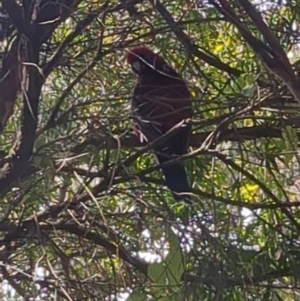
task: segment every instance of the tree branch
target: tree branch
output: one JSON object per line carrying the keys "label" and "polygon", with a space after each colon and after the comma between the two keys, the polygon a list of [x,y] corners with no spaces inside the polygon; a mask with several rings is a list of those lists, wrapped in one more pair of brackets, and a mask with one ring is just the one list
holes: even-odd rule
{"label": "tree branch", "polygon": [[27,35],[29,34],[27,25],[24,20],[22,9],[20,6],[19,7],[15,1],[16,0],[2,0],[2,3],[3,7],[8,13],[11,19],[13,24],[17,29],[19,33],[19,34],[23,34]]}
{"label": "tree branch", "polygon": [[159,0],[150,0],[151,3],[157,10],[171,28],[178,39],[184,46],[189,56],[190,55],[196,55],[200,59],[220,70],[224,71],[231,75],[238,76],[242,73],[241,71],[233,68],[225,64],[220,60],[216,57],[210,56],[205,53],[198,48],[195,44],[190,41],[190,39],[178,25],[175,21],[172,16],[169,12]]}
{"label": "tree branch", "polygon": [[26,44],[26,52],[27,60],[24,68],[26,75],[22,88],[23,92],[22,94],[23,102],[23,117],[21,129],[21,136],[17,142],[15,148],[15,154],[10,163],[5,164],[1,171],[0,178],[0,194],[6,192],[14,181],[22,177],[27,171],[30,166],[29,161],[31,157],[33,149],[38,119],[38,106],[40,94],[43,82],[38,66],[39,58],[38,46],[32,41],[28,40]]}
{"label": "tree branch", "polygon": [[271,35],[269,29],[266,30],[266,26],[258,15],[251,3],[247,1],[238,1],[245,7],[246,12],[250,13],[250,17],[254,22],[260,33],[264,35],[271,45],[266,45],[260,40],[252,35],[252,34],[243,24],[233,9],[229,6],[228,1],[224,0],[217,1],[221,4],[221,6],[214,0],[209,0],[210,3],[232,23],[236,26],[245,40],[253,49],[255,53],[268,70],[269,70],[280,79],[283,81],[297,101],[300,103],[300,79],[295,75],[291,66],[283,50]]}

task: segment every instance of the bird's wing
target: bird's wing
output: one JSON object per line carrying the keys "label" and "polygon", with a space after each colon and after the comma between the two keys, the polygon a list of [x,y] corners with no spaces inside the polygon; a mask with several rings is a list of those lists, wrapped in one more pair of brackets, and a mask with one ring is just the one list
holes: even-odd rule
{"label": "bird's wing", "polygon": [[136,132],[139,136],[139,140],[140,139],[142,143],[144,140],[148,141],[152,141],[156,139],[161,136],[164,132],[163,125],[154,118],[155,114],[156,106],[154,102],[145,99],[145,96],[135,95],[137,96],[133,96],[132,103],[132,113],[133,117],[136,127]]}
{"label": "bird's wing", "polygon": [[[189,93],[184,82],[178,82],[162,77],[164,81],[158,80],[150,83],[147,81],[137,83],[133,93],[132,104],[132,112],[134,121],[136,125],[136,132],[142,142],[146,139],[146,141],[150,142],[156,139],[181,121],[186,118],[190,118],[190,104]],[[188,139],[189,133],[184,130],[186,135],[188,135],[182,139]],[[177,144],[181,144],[178,140]]]}

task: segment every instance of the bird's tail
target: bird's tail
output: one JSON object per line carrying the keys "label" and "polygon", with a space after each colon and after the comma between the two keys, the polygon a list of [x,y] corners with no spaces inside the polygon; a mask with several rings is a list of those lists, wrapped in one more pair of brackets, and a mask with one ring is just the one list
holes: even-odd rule
{"label": "bird's tail", "polygon": [[[192,202],[191,201],[190,195],[185,194],[190,192],[187,176],[186,172],[185,167],[182,163],[179,162],[168,166],[162,167],[162,171],[165,177],[165,184],[172,192],[175,200],[178,201],[184,201],[188,203]],[[161,164],[168,161],[170,159],[165,159],[167,158],[161,156],[157,156],[157,158],[160,164]],[[181,195],[180,196],[181,193],[185,193]]]}

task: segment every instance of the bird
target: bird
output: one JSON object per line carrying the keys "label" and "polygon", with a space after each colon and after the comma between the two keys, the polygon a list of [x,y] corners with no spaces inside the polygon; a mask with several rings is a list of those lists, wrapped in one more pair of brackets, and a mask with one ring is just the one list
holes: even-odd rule
{"label": "bird", "polygon": [[[182,161],[177,161],[166,166],[161,165],[177,157],[187,153],[191,131],[191,124],[186,120],[191,120],[192,116],[192,104],[190,94],[187,85],[181,76],[158,54],[146,47],[142,46],[138,46],[131,49],[127,50],[127,63],[131,66],[132,70],[137,76],[137,80],[131,100],[131,108],[135,134],[141,142],[151,143],[172,129],[171,134],[156,145],[155,142],[152,150],[158,163],[161,167],[165,180],[164,184],[170,189],[173,194],[174,199],[178,202],[183,201],[187,203],[191,203],[190,189],[185,167]],[[175,127],[181,123],[182,126]]]}

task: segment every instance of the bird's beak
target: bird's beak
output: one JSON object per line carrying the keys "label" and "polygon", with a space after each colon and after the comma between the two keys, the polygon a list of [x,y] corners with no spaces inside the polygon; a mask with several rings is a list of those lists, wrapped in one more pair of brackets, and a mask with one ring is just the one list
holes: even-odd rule
{"label": "bird's beak", "polygon": [[139,73],[141,72],[141,63],[138,61],[136,61],[132,63],[132,68],[134,72]]}

